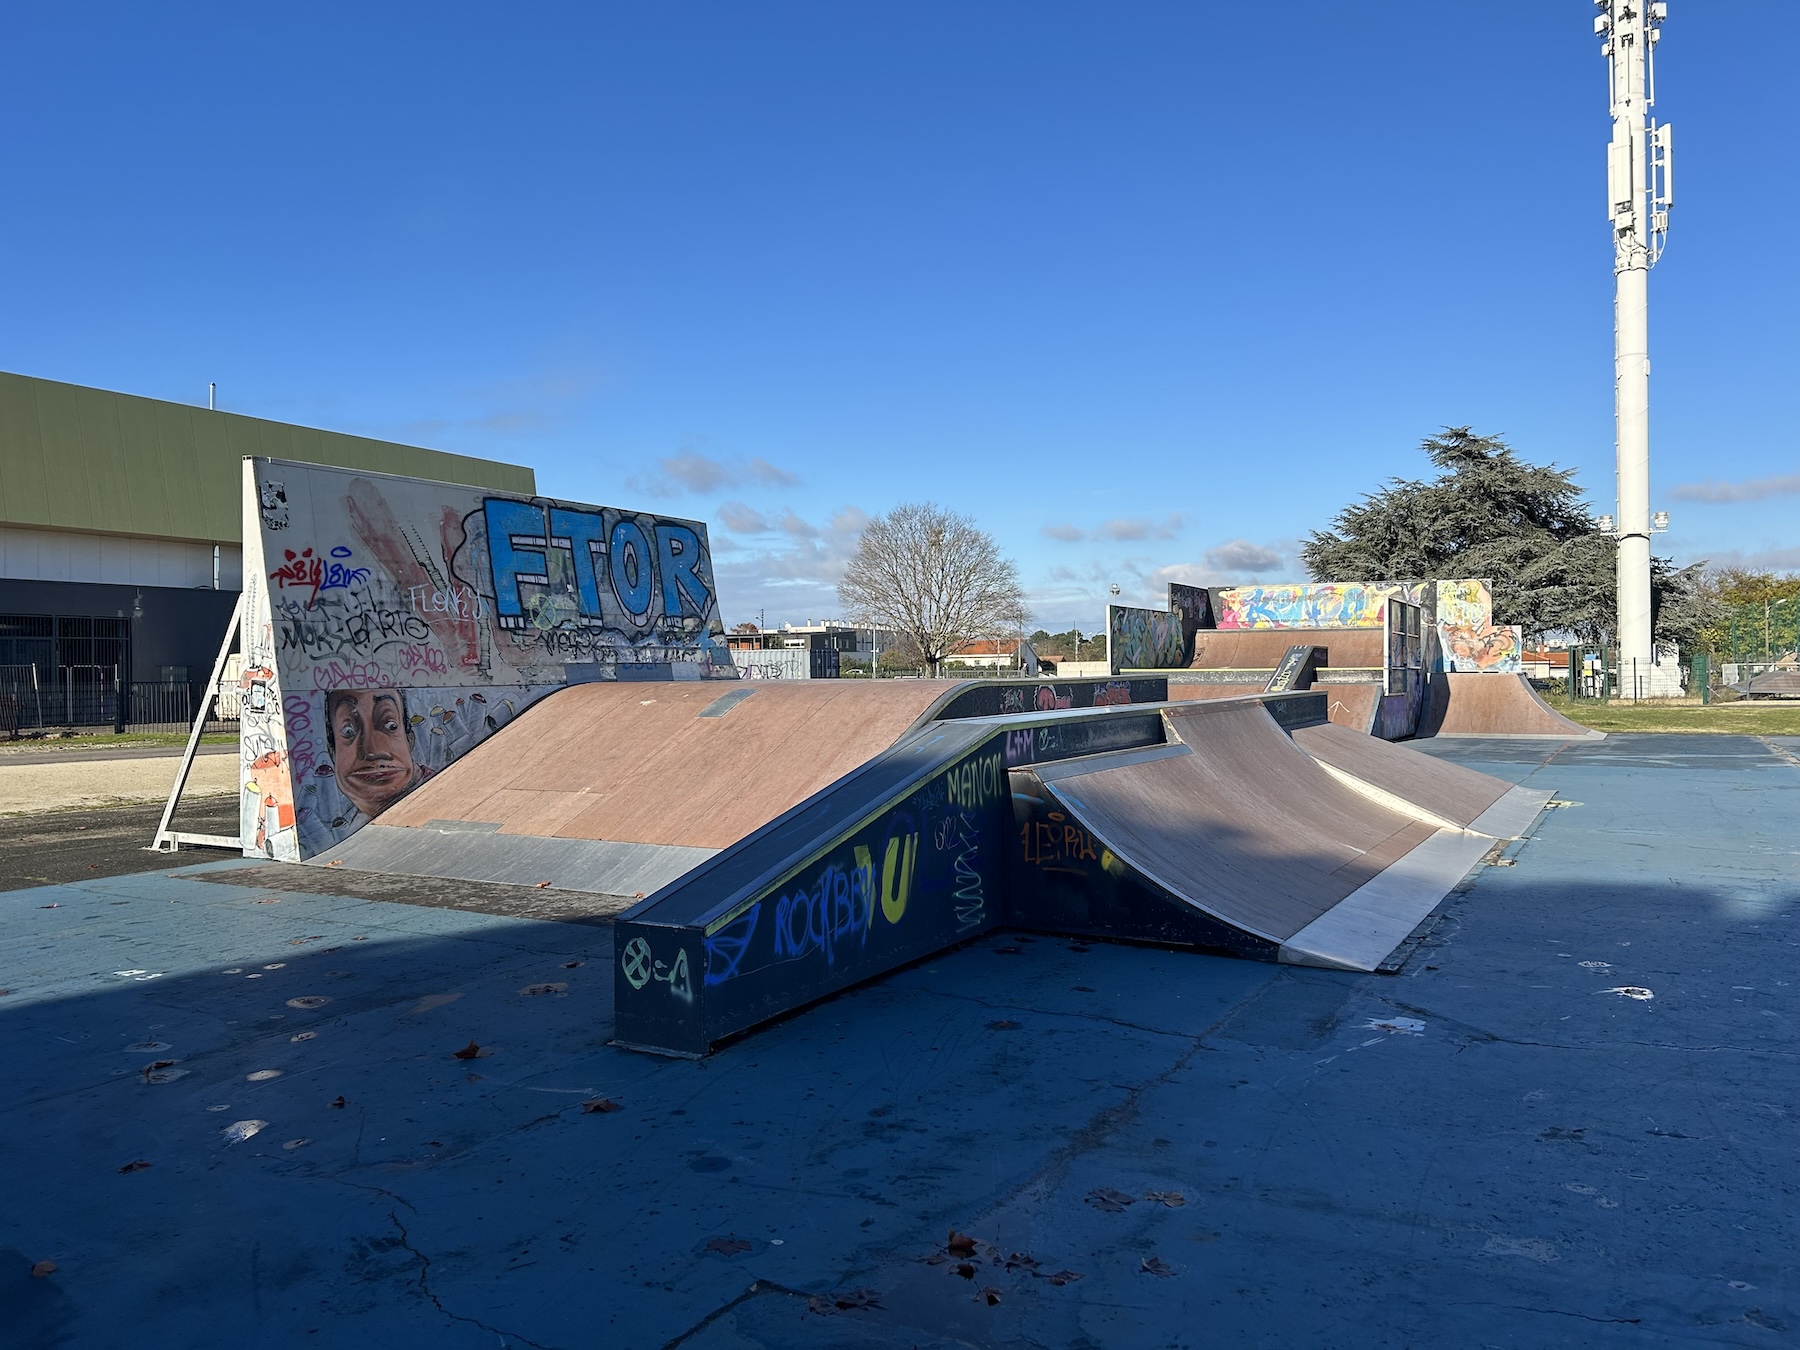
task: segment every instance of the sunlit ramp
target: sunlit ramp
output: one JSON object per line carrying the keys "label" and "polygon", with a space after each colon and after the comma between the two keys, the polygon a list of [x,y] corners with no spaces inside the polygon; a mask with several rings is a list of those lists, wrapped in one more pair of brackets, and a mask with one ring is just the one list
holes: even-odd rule
{"label": "sunlit ramp", "polygon": [[[1014,788],[1027,819],[1027,865],[1039,874],[1015,889],[1016,920],[1024,926],[1110,937],[1213,946],[1287,963],[1374,971],[1491,849],[1493,837],[1420,819],[1416,812],[1396,810],[1342,783],[1296,744],[1280,723],[1317,723],[1317,694],[1300,698],[1191,703],[1166,712],[1169,741],[1155,753],[1104,755],[1022,771]],[[1060,848],[1031,848],[1032,837],[1060,842]],[[1496,783],[1493,798],[1504,796],[1507,784]]]}

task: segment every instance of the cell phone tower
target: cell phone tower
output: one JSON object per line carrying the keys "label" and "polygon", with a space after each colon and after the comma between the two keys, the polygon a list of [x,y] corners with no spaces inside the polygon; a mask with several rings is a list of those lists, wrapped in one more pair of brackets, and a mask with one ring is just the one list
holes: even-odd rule
{"label": "cell phone tower", "polygon": [[1648,273],[1663,251],[1671,202],[1671,127],[1654,122],[1654,52],[1668,8],[1661,0],[1593,0],[1600,12],[1593,23],[1609,66],[1609,91],[1613,130],[1608,152],[1608,209],[1615,245],[1615,401],[1616,431],[1618,656],[1622,682],[1649,674],[1653,661],[1650,564],[1649,439]]}

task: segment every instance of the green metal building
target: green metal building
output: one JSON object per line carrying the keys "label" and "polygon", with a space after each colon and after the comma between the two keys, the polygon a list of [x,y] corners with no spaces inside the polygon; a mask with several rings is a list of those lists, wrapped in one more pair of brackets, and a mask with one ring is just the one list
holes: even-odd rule
{"label": "green metal building", "polygon": [[241,585],[241,459],[267,456],[535,494],[535,476],[526,467],[9,373],[0,372],[0,726],[10,716],[24,725],[147,720],[125,704],[162,702],[182,685],[198,697]]}

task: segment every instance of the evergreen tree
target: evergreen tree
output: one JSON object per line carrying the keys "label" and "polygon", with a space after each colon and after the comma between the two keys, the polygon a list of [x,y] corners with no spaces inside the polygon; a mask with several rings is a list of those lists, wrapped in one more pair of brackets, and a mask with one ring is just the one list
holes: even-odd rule
{"label": "evergreen tree", "polygon": [[[1491,580],[1495,623],[1521,625],[1529,642],[1551,633],[1568,633],[1586,642],[1610,642],[1616,623],[1616,551],[1613,539],[1601,534],[1570,469],[1526,463],[1499,437],[1478,436],[1468,426],[1447,428],[1422,442],[1421,449],[1441,472],[1430,481],[1398,479],[1337,514],[1329,530],[1313,532],[1301,552],[1312,578],[1336,581],[1441,578],[1486,578]],[[1702,563],[1678,571],[1667,558],[1652,558],[1652,593],[1655,634],[1658,639],[1692,642],[1704,620],[1691,602]]]}

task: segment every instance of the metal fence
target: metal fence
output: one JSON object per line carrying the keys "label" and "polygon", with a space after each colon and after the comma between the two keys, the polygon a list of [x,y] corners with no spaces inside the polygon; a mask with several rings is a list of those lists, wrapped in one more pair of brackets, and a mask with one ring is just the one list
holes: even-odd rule
{"label": "metal fence", "polygon": [[[72,666],[44,670],[35,664],[0,666],[0,735],[14,736],[50,730],[111,728],[115,731],[188,731],[197,712],[198,686],[185,682],[120,682],[117,668]],[[214,732],[236,732],[237,719],[220,715],[221,710],[215,703],[206,730]]]}

